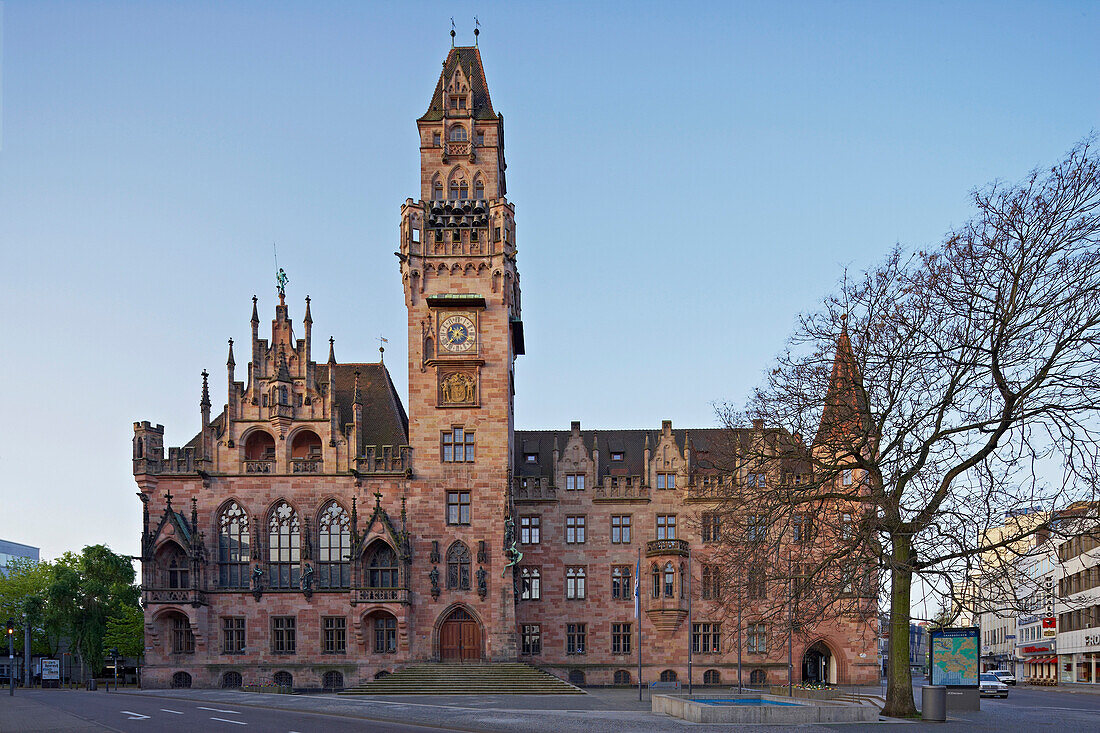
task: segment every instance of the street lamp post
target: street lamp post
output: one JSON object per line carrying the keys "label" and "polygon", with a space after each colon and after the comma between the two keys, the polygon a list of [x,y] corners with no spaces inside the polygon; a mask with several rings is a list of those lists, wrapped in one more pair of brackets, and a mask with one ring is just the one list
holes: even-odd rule
{"label": "street lamp post", "polygon": [[9,677],[9,696],[14,696],[15,680],[13,639],[15,623],[13,618],[9,617],[6,628],[9,651],[9,663],[8,667]]}

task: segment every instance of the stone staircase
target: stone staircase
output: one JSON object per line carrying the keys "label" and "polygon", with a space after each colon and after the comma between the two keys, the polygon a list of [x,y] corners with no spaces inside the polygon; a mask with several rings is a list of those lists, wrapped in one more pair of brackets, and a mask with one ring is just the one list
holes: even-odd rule
{"label": "stone staircase", "polygon": [[427,663],[415,664],[392,674],[347,689],[339,694],[346,695],[406,695],[419,694],[442,695],[471,694],[527,694],[531,695],[552,694],[585,694],[583,690],[550,674],[525,663],[498,662],[500,663]]}

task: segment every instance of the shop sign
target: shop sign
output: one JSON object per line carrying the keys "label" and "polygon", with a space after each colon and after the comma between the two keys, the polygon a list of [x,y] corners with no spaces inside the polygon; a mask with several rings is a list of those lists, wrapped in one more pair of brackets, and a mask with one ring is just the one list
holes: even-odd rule
{"label": "shop sign", "polygon": [[1043,645],[1039,645],[1025,646],[1020,649],[1021,653],[1026,654],[1049,654],[1054,652],[1054,644],[1047,645]]}
{"label": "shop sign", "polygon": [[1084,646],[1100,646],[1100,635],[1086,635],[1084,638]]}
{"label": "shop sign", "polygon": [[1053,629],[1043,629],[1043,637],[1048,638],[1057,637],[1057,632]]}
{"label": "shop sign", "polygon": [[1056,618],[1052,616],[1042,618],[1042,628],[1047,629],[1056,629]]}
{"label": "shop sign", "polygon": [[1035,623],[1039,620],[1037,616],[1031,615],[1018,616],[1017,623],[1019,626],[1023,626]]}

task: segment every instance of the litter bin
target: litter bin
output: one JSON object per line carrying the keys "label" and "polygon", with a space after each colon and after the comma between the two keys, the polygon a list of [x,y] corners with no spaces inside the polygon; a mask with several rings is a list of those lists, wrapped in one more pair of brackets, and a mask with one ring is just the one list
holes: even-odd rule
{"label": "litter bin", "polygon": [[922,686],[922,720],[933,722],[946,722],[946,705],[947,691],[945,686]]}
{"label": "litter bin", "polygon": [[97,691],[97,682],[95,678],[87,680],[86,686],[88,691]]}

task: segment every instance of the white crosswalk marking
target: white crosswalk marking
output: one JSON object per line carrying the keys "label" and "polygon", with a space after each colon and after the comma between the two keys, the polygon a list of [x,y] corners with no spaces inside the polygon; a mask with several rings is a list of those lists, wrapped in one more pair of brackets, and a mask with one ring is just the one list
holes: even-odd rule
{"label": "white crosswalk marking", "polygon": [[247,725],[247,723],[242,721],[228,719],[224,719],[215,717],[212,717],[209,719],[218,721],[241,725]]}

